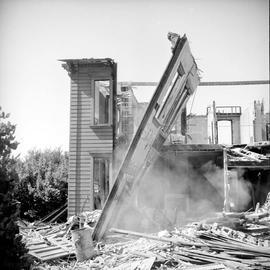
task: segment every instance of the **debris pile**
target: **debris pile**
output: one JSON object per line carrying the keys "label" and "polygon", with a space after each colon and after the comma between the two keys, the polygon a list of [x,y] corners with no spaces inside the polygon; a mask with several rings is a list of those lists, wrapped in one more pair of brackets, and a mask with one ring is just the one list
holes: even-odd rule
{"label": "debris pile", "polygon": [[28,223],[20,220],[18,223],[20,229],[20,233],[23,237],[23,241],[26,241],[26,246],[29,250],[29,254],[33,256],[40,261],[45,261],[52,260],[64,257],[74,257],[75,252],[74,247],[71,240],[71,235],[70,231],[77,228],[82,226],[86,226],[93,227],[97,221],[100,215],[101,210],[97,210],[90,212],[84,212],[79,216],[71,216],[65,224],[35,222],[37,223]]}
{"label": "debris pile", "polygon": [[70,228],[76,224],[80,226],[88,226],[94,223],[101,211],[88,212],[71,218],[66,224],[60,224],[51,225],[41,224],[37,226],[20,224],[22,234],[27,242],[28,252],[39,261],[35,269],[111,269],[118,270],[131,269],[202,269],[270,269],[270,220],[269,216],[270,206],[270,193],[264,205],[253,212],[243,213],[220,213],[214,218],[189,224],[180,228],[176,228],[172,231],[162,231],[156,234],[148,234],[117,229],[112,229],[103,242],[95,243],[95,256],[88,260],[81,262],[76,261],[73,244],[70,235]]}
{"label": "debris pile", "polygon": [[77,228],[83,226],[87,226],[94,227],[101,214],[101,210],[95,210],[93,211],[87,211],[83,212],[79,215],[75,215],[70,217],[67,222],[66,224],[72,229]]}
{"label": "debris pile", "polygon": [[238,146],[226,147],[225,148],[227,152],[229,167],[240,166],[244,166],[248,167],[253,166],[257,168],[261,167],[265,168],[269,168],[270,164],[270,142],[263,142],[259,143],[254,143],[254,144]]}
{"label": "debris pile", "polygon": [[67,234],[67,228],[66,224],[38,224],[40,225],[28,224],[27,226],[23,226],[19,224],[20,229],[20,233],[23,237],[23,241],[26,241],[26,246],[29,250],[29,254],[40,261],[45,261],[73,255],[74,253],[74,249],[72,244]]}
{"label": "debris pile", "polygon": [[230,161],[246,161],[261,162],[269,159],[264,155],[256,153],[252,151],[248,150],[244,148],[237,147],[235,148],[229,148],[227,149],[228,153],[228,158],[229,156]]}

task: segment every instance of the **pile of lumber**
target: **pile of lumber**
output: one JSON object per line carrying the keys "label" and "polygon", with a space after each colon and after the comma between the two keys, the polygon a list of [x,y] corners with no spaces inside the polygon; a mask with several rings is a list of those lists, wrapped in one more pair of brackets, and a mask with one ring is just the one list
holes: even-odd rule
{"label": "pile of lumber", "polygon": [[244,148],[238,147],[233,146],[233,147],[226,148],[228,158],[229,162],[241,162],[239,161],[246,162],[250,162],[258,165],[264,163],[269,165],[270,159],[269,160],[269,155],[260,154],[255,152],[251,150],[247,147]]}
{"label": "pile of lumber", "polygon": [[[156,234],[148,234],[117,229],[111,229],[110,233],[104,241],[96,244],[96,248],[97,256],[83,262],[77,262],[70,258],[54,260],[41,264],[43,268],[48,269],[53,266],[55,270],[59,269],[107,269],[122,270],[127,269],[132,270],[145,269],[143,270],[158,269],[264,269],[270,269],[270,237],[269,230],[253,231],[248,231],[236,230],[222,225],[222,217],[218,222],[210,223],[206,221],[193,223],[169,232],[163,231]],[[252,221],[248,221],[251,226]],[[253,224],[255,227],[259,224]]]}
{"label": "pile of lumber", "polygon": [[[115,233],[127,235],[130,237],[139,237],[146,239],[152,243],[162,242],[153,248],[146,250],[141,250],[140,244],[136,243],[137,251],[135,254],[143,256],[156,257],[151,269],[159,269],[160,265],[165,264],[175,268],[165,268],[168,269],[184,269],[189,266],[198,266],[211,267],[202,269],[265,269],[270,268],[269,234],[264,231],[260,236],[255,236],[220,225],[216,223],[211,224],[203,223],[194,223],[179,229],[175,229],[174,231],[156,235],[151,235],[115,229],[110,230]],[[124,249],[123,254],[128,253],[129,255],[133,253]],[[213,264],[218,265],[224,268],[213,268]]]}
{"label": "pile of lumber", "polygon": [[28,253],[36,259],[40,261],[46,261],[69,256],[74,256],[74,248],[71,241],[69,236],[67,234],[67,228],[66,224],[47,224],[41,223],[37,225],[24,223],[24,226],[21,221],[19,225],[20,230],[20,234],[23,236],[23,240],[26,244],[26,248],[28,249]]}
{"label": "pile of lumber", "polygon": [[20,233],[23,237],[23,240],[26,244],[26,246],[29,251],[28,253],[40,262],[52,261],[61,258],[66,258],[69,260],[75,257],[75,250],[73,244],[71,240],[71,230],[82,226],[86,226],[93,227],[97,221],[100,215],[101,210],[96,210],[91,212],[87,211],[82,213],[79,215],[70,217],[67,222],[63,224],[59,224],[50,222],[45,223],[44,219],[38,222],[30,223],[21,220],[17,221],[20,229]]}
{"label": "pile of lumber", "polygon": [[203,270],[218,269],[270,269],[270,239],[269,196],[268,200],[262,207],[258,207],[255,212],[241,213],[219,213],[213,218],[198,222],[194,222],[180,228],[176,228],[172,231],[164,231],[154,234],[149,234],[118,229],[111,229],[104,241],[95,244],[96,255],[90,259],[82,262],[77,262],[74,253],[74,248],[70,238],[70,230],[75,225],[81,226],[82,221],[86,225],[94,222],[98,216],[98,212],[85,214],[73,218],[64,224],[46,224],[42,223],[37,225],[20,223],[20,228],[29,249],[29,253],[36,258],[36,269],[95,269],[134,270],[142,269],[146,270],[155,269],[199,269]]}

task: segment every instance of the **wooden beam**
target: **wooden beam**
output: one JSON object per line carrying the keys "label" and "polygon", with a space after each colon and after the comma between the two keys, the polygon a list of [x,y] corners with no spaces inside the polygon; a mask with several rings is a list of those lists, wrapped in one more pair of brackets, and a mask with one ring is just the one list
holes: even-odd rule
{"label": "wooden beam", "polygon": [[168,243],[172,243],[177,245],[190,246],[203,247],[207,247],[207,244],[197,243],[195,241],[191,241],[189,237],[188,241],[184,241],[180,239],[171,238],[165,237],[160,237],[144,233],[137,232],[133,231],[111,228],[109,232],[121,234],[129,236],[134,236],[136,237],[149,239],[162,242]]}
{"label": "wooden beam", "polygon": [[[225,86],[244,85],[265,85],[270,84],[270,80],[253,80],[251,81],[221,81],[205,82],[201,82],[200,81],[199,86]],[[156,82],[129,82],[125,81],[127,82],[120,82],[120,85],[123,86],[156,86],[159,84]]]}
{"label": "wooden beam", "polygon": [[227,151],[224,147],[223,152],[223,167],[224,185],[224,210],[225,212],[229,212],[230,211],[229,194],[229,186],[228,179],[229,181],[228,168],[228,162]]}
{"label": "wooden beam", "polygon": [[116,176],[115,182],[104,206],[103,210],[94,230],[93,237],[96,240],[100,240],[108,229],[112,227],[118,221],[121,210],[121,205],[123,205],[132,193],[134,188],[139,182],[149,167],[157,158],[162,146],[166,139],[180,110],[184,107],[189,97],[195,90],[199,82],[198,70],[195,61],[191,54],[187,39],[185,36],[179,39],[173,52],[173,55],[147,108],[142,120],[136,132],[130,145],[124,160]]}
{"label": "wooden beam", "polygon": [[207,82],[200,82],[199,86],[226,86],[243,85],[261,85],[270,84],[270,81],[268,80],[255,80],[253,81],[225,81]]}

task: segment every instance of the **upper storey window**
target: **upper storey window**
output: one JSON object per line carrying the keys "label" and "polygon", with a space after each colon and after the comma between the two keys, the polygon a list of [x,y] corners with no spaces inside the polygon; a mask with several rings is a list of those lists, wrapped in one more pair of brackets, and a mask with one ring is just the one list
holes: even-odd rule
{"label": "upper storey window", "polygon": [[94,84],[94,90],[95,94],[94,99],[94,124],[96,125],[100,125],[109,124],[110,122],[111,101],[111,91],[110,80],[96,80]]}

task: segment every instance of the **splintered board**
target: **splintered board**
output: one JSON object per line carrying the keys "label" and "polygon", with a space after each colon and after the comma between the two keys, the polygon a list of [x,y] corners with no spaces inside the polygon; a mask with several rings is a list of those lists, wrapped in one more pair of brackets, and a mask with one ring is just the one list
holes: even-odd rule
{"label": "splintered board", "polygon": [[124,263],[121,265],[112,269],[113,270],[138,270],[136,269],[145,270],[150,270],[152,266],[155,261],[156,258],[155,257],[151,257],[146,259],[134,261],[132,262],[128,262]]}
{"label": "splintered board", "polygon": [[190,96],[195,90],[199,83],[199,78],[198,69],[190,50],[186,36],[180,38],[179,36],[173,49],[173,54],[151,100],[148,106],[141,122],[130,145],[124,160],[115,178],[114,184],[105,204],[100,217],[93,232],[93,239],[100,240],[103,236],[117,221],[120,216],[120,209],[129,195],[132,194],[134,188],[139,182],[151,164],[155,161],[159,154],[161,148],[181,111],[185,106]]}
{"label": "splintered board", "polygon": [[61,239],[55,239],[51,240],[51,239],[47,242],[43,240],[38,240],[32,243],[27,245],[28,250],[29,249],[28,253],[33,256],[42,261],[46,261],[49,260],[63,257],[75,254],[75,251],[71,241],[63,238]]}

